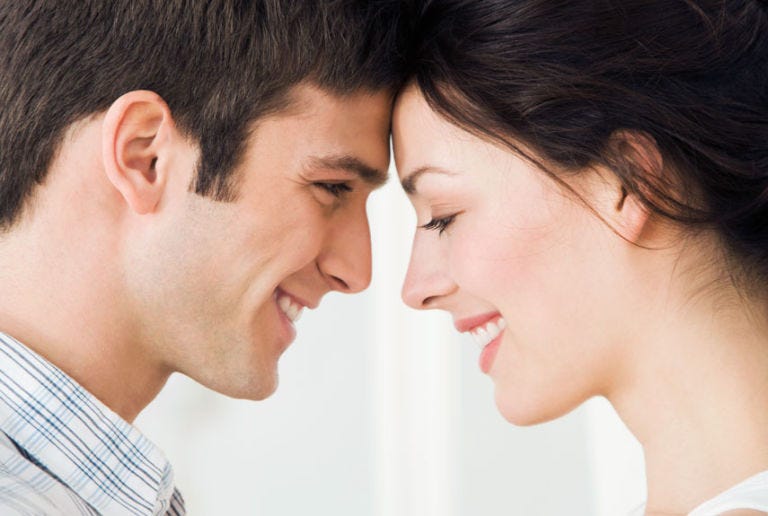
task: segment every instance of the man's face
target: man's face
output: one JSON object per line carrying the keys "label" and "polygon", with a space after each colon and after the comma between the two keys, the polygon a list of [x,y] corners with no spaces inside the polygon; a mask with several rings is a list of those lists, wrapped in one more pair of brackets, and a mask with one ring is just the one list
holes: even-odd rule
{"label": "man's face", "polygon": [[190,149],[188,161],[175,168],[190,171],[185,177],[168,178],[168,187],[182,192],[170,198],[154,220],[127,244],[125,270],[130,271],[131,305],[141,312],[136,342],[169,372],[178,371],[209,387],[230,396],[259,399],[269,396],[277,386],[277,360],[296,335],[292,321],[303,307],[315,308],[327,291],[358,292],[369,286],[371,270],[370,237],[365,203],[372,190],[384,181],[389,159],[390,95],[359,93],[340,98],[306,85],[296,90],[298,103],[283,114],[259,120],[249,137],[246,152],[235,173],[237,200],[222,203],[188,192],[197,155]]}

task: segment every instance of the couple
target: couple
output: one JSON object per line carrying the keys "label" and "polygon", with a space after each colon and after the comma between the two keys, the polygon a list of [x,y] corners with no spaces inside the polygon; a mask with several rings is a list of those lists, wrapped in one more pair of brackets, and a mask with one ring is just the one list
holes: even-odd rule
{"label": "couple", "polygon": [[747,514],[768,510],[768,42],[768,8],[757,0],[556,1],[550,0],[438,0],[418,2],[332,0],[33,2],[0,3],[0,465],[2,514],[184,514],[183,502],[163,454],[130,424],[176,371],[228,396],[261,400],[277,388],[277,360],[296,334],[292,321],[332,290],[353,294],[367,288],[371,272],[366,198],[388,178],[390,128],[398,176],[420,220],[402,298],[414,308],[445,310],[484,346],[479,365],[494,381],[498,410],[512,424],[529,425],[559,417],[594,395],[606,396],[644,447],[648,484],[647,514]]}

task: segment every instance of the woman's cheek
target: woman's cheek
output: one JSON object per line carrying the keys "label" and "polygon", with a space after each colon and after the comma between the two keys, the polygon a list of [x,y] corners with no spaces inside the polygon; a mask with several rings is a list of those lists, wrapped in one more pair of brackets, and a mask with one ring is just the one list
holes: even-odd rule
{"label": "woman's cheek", "polygon": [[497,222],[473,226],[466,220],[450,238],[449,267],[456,282],[459,286],[476,296],[498,305],[512,292],[517,297],[526,295],[541,286],[541,276],[546,274],[551,253],[547,250],[557,246],[553,241],[552,228],[546,226],[519,228]]}

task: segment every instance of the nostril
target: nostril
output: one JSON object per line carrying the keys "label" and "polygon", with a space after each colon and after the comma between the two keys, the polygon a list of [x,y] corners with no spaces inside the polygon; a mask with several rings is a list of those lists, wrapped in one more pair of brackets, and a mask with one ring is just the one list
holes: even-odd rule
{"label": "nostril", "polygon": [[434,301],[438,299],[439,296],[427,296],[425,297],[414,291],[403,290],[401,297],[407,305],[415,309],[429,309]]}
{"label": "nostril", "polygon": [[421,302],[421,308],[425,309],[429,309],[433,303],[434,302],[438,299],[438,296],[431,296],[424,298]]}
{"label": "nostril", "polygon": [[340,290],[347,291],[351,290],[347,282],[346,282],[342,279],[336,276],[331,276],[332,280],[337,284],[337,288]]}

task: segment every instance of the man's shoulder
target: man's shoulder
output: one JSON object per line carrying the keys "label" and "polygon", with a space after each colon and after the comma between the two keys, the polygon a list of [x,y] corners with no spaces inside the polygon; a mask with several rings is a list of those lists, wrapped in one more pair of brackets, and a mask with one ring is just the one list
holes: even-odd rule
{"label": "man's shoulder", "polygon": [[93,515],[98,514],[64,484],[28,459],[4,433],[0,431],[0,514],[9,516],[24,515]]}

